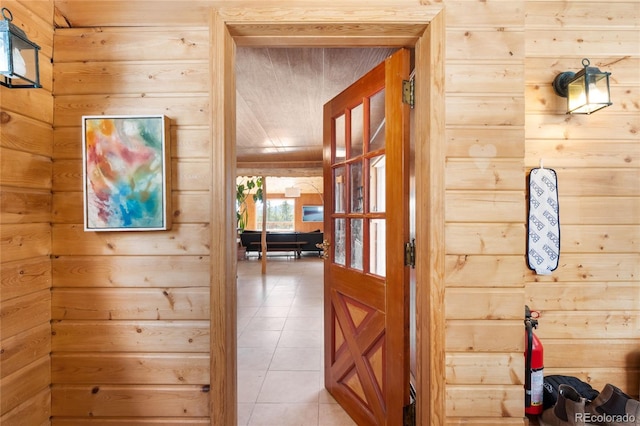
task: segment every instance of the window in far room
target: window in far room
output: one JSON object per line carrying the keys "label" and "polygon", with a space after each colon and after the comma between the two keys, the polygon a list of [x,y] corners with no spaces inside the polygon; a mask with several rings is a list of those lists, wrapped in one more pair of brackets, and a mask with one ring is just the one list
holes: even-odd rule
{"label": "window in far room", "polygon": [[[294,215],[295,209],[295,200],[289,199],[267,199],[267,210],[266,227],[267,231],[293,231],[295,228],[295,219]],[[262,202],[256,202],[256,224],[258,230],[262,230],[262,218],[263,206]]]}

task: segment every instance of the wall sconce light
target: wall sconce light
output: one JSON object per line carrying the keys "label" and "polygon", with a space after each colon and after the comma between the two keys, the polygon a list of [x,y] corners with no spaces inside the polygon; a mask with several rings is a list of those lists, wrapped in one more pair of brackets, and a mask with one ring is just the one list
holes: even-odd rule
{"label": "wall sconce light", "polygon": [[3,19],[0,23],[0,73],[4,78],[0,78],[0,85],[11,88],[38,88],[42,87],[40,83],[39,70],[39,60],[38,53],[40,47],[28,39],[24,31],[11,23],[13,16],[11,12],[6,8],[2,8],[1,11]]}
{"label": "wall sconce light", "polygon": [[584,68],[576,73],[569,71],[558,74],[555,78],[552,84],[557,95],[567,98],[567,114],[590,114],[605,107],[612,105],[610,98],[609,77],[611,73],[601,71],[596,67],[589,67],[590,61],[586,58],[581,61]]}

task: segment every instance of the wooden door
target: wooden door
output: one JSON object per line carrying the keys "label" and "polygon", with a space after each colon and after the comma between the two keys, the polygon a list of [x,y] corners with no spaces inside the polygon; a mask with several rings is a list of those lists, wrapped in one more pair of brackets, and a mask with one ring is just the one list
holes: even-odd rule
{"label": "wooden door", "polygon": [[408,206],[409,194],[409,107],[402,102],[402,82],[409,79],[410,55],[408,50],[402,48],[324,106],[324,163],[326,259],[325,264],[325,387],[359,425],[402,425],[403,407],[409,404],[409,340],[408,289],[409,267],[405,266],[404,246],[409,236]]}

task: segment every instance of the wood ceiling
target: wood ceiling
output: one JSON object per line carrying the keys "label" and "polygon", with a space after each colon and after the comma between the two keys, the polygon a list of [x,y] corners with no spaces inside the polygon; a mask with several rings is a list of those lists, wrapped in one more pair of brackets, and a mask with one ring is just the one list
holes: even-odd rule
{"label": "wood ceiling", "polygon": [[243,167],[276,165],[285,175],[287,167],[293,168],[317,169],[321,175],[322,147],[322,121],[323,105],[388,56],[394,49],[380,48],[247,48],[240,47],[237,51],[236,69],[237,83],[237,160]]}

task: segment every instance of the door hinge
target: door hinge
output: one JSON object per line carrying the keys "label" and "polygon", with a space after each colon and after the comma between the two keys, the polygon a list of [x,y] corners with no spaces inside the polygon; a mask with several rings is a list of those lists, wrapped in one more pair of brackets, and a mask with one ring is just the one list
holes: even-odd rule
{"label": "door hinge", "polygon": [[410,385],[410,403],[403,407],[403,426],[416,426],[416,393],[415,388],[411,382]]}
{"label": "door hinge", "polygon": [[408,104],[413,109],[415,102],[415,88],[414,79],[409,80],[403,80],[402,91],[403,89],[403,103]]}
{"label": "door hinge", "polygon": [[415,269],[415,238],[409,242],[405,243],[405,264],[406,266],[410,266]]}

